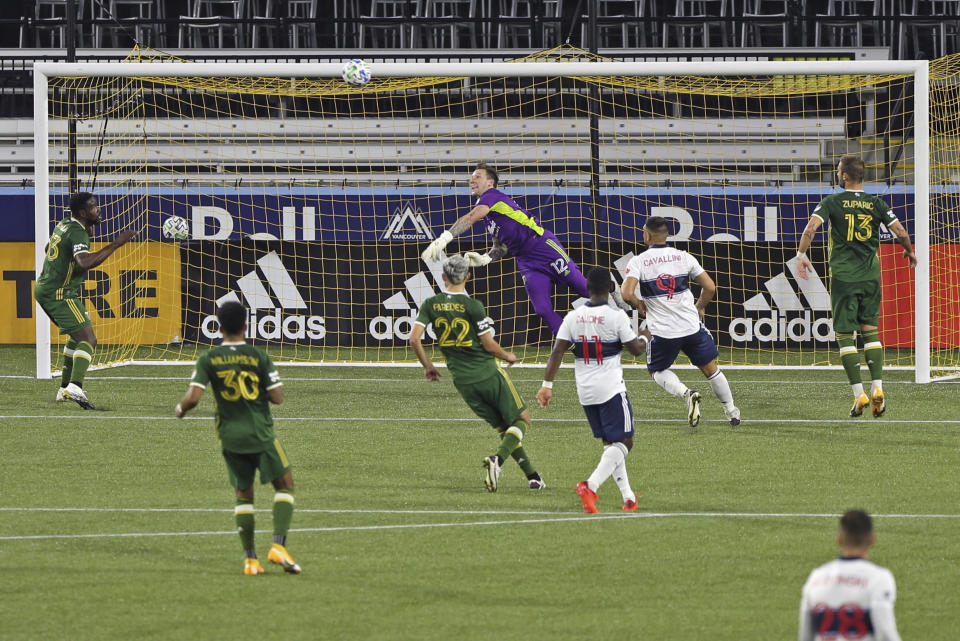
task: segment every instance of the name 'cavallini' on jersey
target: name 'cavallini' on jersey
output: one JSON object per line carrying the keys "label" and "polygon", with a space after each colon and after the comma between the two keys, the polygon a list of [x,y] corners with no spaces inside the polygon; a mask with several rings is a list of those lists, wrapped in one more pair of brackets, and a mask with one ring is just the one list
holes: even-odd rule
{"label": "name 'cavallini' on jersey", "polygon": [[626,277],[638,279],[637,292],[646,306],[646,318],[651,335],[666,338],[680,338],[699,332],[701,322],[689,284],[705,271],[694,256],[685,251],[663,244],[649,246],[647,250],[631,259],[626,268]]}
{"label": "name 'cavallini' on jersey", "polygon": [[443,292],[426,299],[422,305],[415,323],[426,327],[432,323],[434,333],[451,375],[458,384],[480,382],[498,373],[496,358],[483,348],[480,336],[494,331],[493,320],[487,316],[483,304],[464,292],[450,293]]}
{"label": "name 'cavallini' on jersey", "polygon": [[811,214],[828,223],[828,252],[831,278],[844,282],[859,282],[880,279],[880,265],[877,253],[880,241],[880,224],[888,227],[897,220],[889,205],[877,196],[860,191],[845,191],[827,196],[817,206]]}
{"label": "name 'cavallini' on jersey", "polygon": [[217,409],[215,417],[216,428],[224,450],[237,453],[254,453],[262,451],[276,439],[269,404],[269,391],[282,385],[277,371],[269,355],[259,348],[244,342],[226,343],[210,349],[199,357],[190,384],[204,389],[209,385],[213,391]]}

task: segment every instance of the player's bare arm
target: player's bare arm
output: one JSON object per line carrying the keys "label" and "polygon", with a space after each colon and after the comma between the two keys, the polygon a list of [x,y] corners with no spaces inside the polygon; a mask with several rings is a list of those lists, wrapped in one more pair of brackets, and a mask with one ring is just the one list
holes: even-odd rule
{"label": "player's bare arm", "polygon": [[191,384],[181,402],[175,408],[175,417],[182,418],[187,412],[196,407],[204,393],[205,389],[195,384]]}
{"label": "player's bare arm", "polygon": [[516,354],[512,352],[504,350],[495,339],[492,331],[480,335],[482,347],[489,353],[495,357],[506,362],[510,366],[514,364],[517,360]]}
{"label": "player's bare arm", "polygon": [[467,214],[458,219],[448,230],[444,232],[428,245],[422,254],[422,258],[427,262],[437,262],[440,258],[442,252],[452,239],[457,236],[468,230],[478,221],[485,217],[490,210],[487,205],[477,205]]}
{"label": "player's bare arm", "polygon": [[802,235],[797,250],[797,256],[798,274],[802,279],[807,279],[809,274],[813,269],[812,264],[806,254],[812,244],[817,231],[823,223],[822,219],[815,215],[809,219]]}
{"label": "player's bare arm", "polygon": [[424,369],[426,377],[428,381],[437,381],[441,378],[439,372],[426,353],[422,343],[422,337],[426,328],[418,323],[414,323],[409,340],[411,347]]}
{"label": "player's bare arm", "polygon": [[87,270],[97,266],[104,262],[108,257],[137,234],[138,230],[127,229],[123,231],[108,245],[102,249],[96,252],[85,252],[75,255],[74,259],[77,265],[83,270]]}
{"label": "player's bare arm", "polygon": [[647,353],[645,347],[646,343],[641,342],[638,337],[628,342],[623,343],[623,347],[625,347],[632,355],[637,356],[643,356]]}
{"label": "player's bare arm", "polygon": [[270,402],[277,405],[282,404],[284,400],[283,386],[278,386],[268,390],[268,397]]}
{"label": "player's bare arm", "polygon": [[554,378],[562,362],[564,354],[571,348],[571,342],[563,339],[557,339],[548,361],[544,376],[543,383],[536,395],[538,403],[541,408],[546,408],[552,399],[552,388]]}
{"label": "player's bare arm", "polygon": [[701,319],[703,318],[706,308],[713,299],[716,292],[716,285],[708,273],[704,271],[694,279],[694,282],[701,286],[701,292],[695,304]]}
{"label": "player's bare arm", "polygon": [[633,277],[627,277],[621,287],[621,295],[624,301],[638,310],[642,316],[646,316],[646,309],[644,304],[640,297],[636,295],[636,288],[638,284],[638,279]]}
{"label": "player's bare arm", "polygon": [[897,240],[903,247],[903,257],[908,259],[911,267],[916,267],[918,263],[917,258],[908,233],[904,227],[899,221],[896,221],[889,226],[890,231],[896,236]]}

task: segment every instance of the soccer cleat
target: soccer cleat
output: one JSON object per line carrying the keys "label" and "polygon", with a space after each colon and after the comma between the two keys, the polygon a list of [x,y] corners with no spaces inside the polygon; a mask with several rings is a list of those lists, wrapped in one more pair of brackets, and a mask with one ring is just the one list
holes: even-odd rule
{"label": "soccer cleat", "polygon": [[64,393],[68,399],[75,401],[78,404],[85,410],[96,410],[95,406],[88,400],[82,388],[71,382],[64,390]]}
{"label": "soccer cleat", "polygon": [[488,491],[491,492],[496,492],[498,488],[498,481],[501,470],[497,455],[491,455],[483,459],[484,475],[484,481]]}
{"label": "soccer cleat", "polygon": [[268,561],[282,566],[285,572],[293,574],[298,574],[302,572],[301,568],[294,561],[284,546],[274,542],[268,554]]}
{"label": "soccer cleat", "polygon": [[695,427],[698,425],[701,415],[700,405],[701,397],[699,393],[689,389],[686,395],[686,401],[688,420],[691,427]]}
{"label": "soccer cleat", "polygon": [[545,488],[546,484],[538,474],[528,479],[529,483],[529,488],[532,490],[541,490]]}
{"label": "soccer cleat", "polygon": [[263,574],[266,572],[257,558],[244,558],[244,575],[254,575]]}
{"label": "soccer cleat", "polygon": [[65,387],[60,387],[58,390],[55,401],[60,402],[66,402],[72,399],[67,395]]}
{"label": "soccer cleat", "polygon": [[741,414],[739,409],[735,407],[730,409],[724,408],[725,414],[729,422],[732,427],[736,427],[740,425],[741,421]]}
{"label": "soccer cleat", "polygon": [[885,397],[882,389],[878,388],[872,392],[872,413],[875,418],[882,416],[885,411]]}
{"label": "soccer cleat", "polygon": [[638,508],[638,504],[636,500],[626,500],[622,506],[622,510],[627,511],[636,511]]}
{"label": "soccer cleat", "polygon": [[865,393],[861,393],[855,400],[850,412],[850,417],[858,417],[862,415],[864,409],[870,404],[870,400]]}
{"label": "soccer cleat", "polygon": [[581,497],[582,502],[585,513],[598,513],[598,510],[596,506],[597,494],[589,488],[588,484],[584,481],[577,484],[576,489],[577,494]]}

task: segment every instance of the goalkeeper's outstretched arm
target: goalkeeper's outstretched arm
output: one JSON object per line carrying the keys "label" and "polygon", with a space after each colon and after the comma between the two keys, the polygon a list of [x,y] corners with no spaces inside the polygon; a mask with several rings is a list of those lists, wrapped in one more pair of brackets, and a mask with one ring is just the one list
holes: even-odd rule
{"label": "goalkeeper's outstretched arm", "polygon": [[451,226],[449,230],[445,231],[433,241],[429,245],[422,254],[424,261],[430,263],[437,262],[440,258],[444,249],[452,239],[468,230],[477,222],[486,216],[491,209],[486,205],[477,205],[468,213],[461,217]]}

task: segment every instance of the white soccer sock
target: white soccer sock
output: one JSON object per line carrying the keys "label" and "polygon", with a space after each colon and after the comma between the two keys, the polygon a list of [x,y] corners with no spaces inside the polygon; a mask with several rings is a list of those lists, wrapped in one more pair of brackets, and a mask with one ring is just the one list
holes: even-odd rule
{"label": "white soccer sock", "polygon": [[655,372],[653,375],[654,380],[667,392],[679,398],[683,399],[688,391],[688,389],[670,369]]}
{"label": "white soccer sock", "polygon": [[876,380],[872,380],[871,394],[875,392],[875,391],[879,389],[882,390],[882,382],[881,378]]}
{"label": "white soccer sock", "polygon": [[714,393],[725,408],[733,408],[733,396],[728,382],[723,372],[718,368],[716,372],[708,378],[709,383]]}
{"label": "white soccer sock", "polygon": [[[613,471],[612,475],[616,484],[620,490],[624,501],[636,501],[636,496],[630,485],[627,471],[624,461],[617,465]],[[629,450],[621,443],[615,443],[614,446],[620,448],[625,458]]]}
{"label": "white soccer sock", "polygon": [[851,388],[853,393],[854,398],[856,399],[860,397],[860,395],[864,394],[864,389],[862,383],[854,383],[856,384],[851,384]]}
{"label": "white soccer sock", "polygon": [[612,475],[616,467],[623,464],[624,460],[624,454],[621,448],[615,445],[605,446],[599,463],[594,471],[587,480],[587,484],[592,491],[597,492],[598,488]]}

